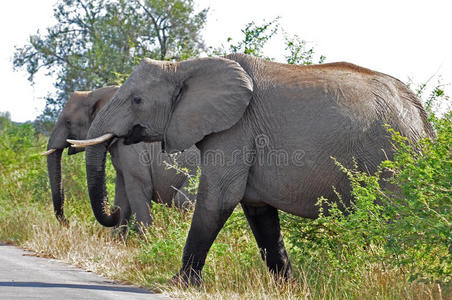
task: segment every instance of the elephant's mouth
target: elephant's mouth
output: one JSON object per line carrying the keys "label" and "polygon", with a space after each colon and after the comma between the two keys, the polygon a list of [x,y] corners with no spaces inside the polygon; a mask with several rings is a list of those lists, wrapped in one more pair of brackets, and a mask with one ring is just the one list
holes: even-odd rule
{"label": "elephant's mouth", "polygon": [[124,138],[124,144],[127,145],[135,144],[141,142],[155,142],[158,138],[158,136],[154,134],[151,134],[149,129],[139,124],[133,126],[131,130],[128,132]]}
{"label": "elephant's mouth", "polygon": [[[77,148],[71,147],[71,144],[67,142],[64,148],[68,148],[67,154],[70,155],[72,155],[85,151],[85,148]],[[72,135],[71,135],[67,137],[69,138],[67,139],[76,139],[78,138]]]}
{"label": "elephant's mouth", "polygon": [[[73,155],[77,153],[81,152],[85,150],[85,148],[73,148],[69,142],[65,141],[66,142],[62,145],[55,146],[49,145],[47,151],[43,153],[40,155],[47,156],[57,151],[61,152],[65,149],[68,148],[68,150],[67,154],[69,155]],[[76,139],[76,137],[72,135],[67,137],[69,138],[67,139]]]}
{"label": "elephant's mouth", "polygon": [[85,148],[76,148],[68,146],[68,150],[67,153],[68,155],[72,155],[85,151]]}

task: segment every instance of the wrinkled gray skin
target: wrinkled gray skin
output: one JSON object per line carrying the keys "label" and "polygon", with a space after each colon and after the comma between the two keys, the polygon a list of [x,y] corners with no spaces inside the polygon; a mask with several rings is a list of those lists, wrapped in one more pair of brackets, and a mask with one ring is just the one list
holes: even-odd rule
{"label": "wrinkled gray skin", "polygon": [[[186,176],[178,173],[174,170],[168,170],[164,162],[172,163],[176,161],[183,167],[196,166],[197,153],[195,149],[191,152],[187,152],[174,158],[162,153],[160,143],[141,143],[128,146],[124,144],[122,139],[115,139],[109,146],[112,162],[116,171],[115,199],[113,203],[121,208],[121,214],[118,226],[127,224],[132,214],[136,214],[137,224],[147,226],[151,224],[150,207],[150,200],[171,205],[173,200],[175,205],[182,208],[192,203],[194,196],[186,193],[183,188],[189,183]],[[113,86],[101,88],[93,91],[74,92],[61,113],[48,141],[48,149],[58,149],[47,157],[49,176],[55,213],[58,220],[67,225],[63,210],[64,200],[63,184],[61,174],[61,157],[63,149],[69,146],[65,139],[84,139],[95,116],[102,107],[108,102],[119,87]],[[80,152],[85,148],[78,148],[68,147],[68,155]],[[192,161],[185,161],[189,155],[193,155]],[[128,226],[122,226],[123,234]]]}
{"label": "wrinkled gray skin", "polygon": [[[195,144],[200,149],[202,174],[194,214],[184,250],[181,271],[172,279],[177,282],[198,284],[208,251],[220,230],[236,206],[241,203],[263,257],[271,271],[290,277],[291,269],[280,231],[277,209],[302,217],[317,218],[319,209],[315,204],[320,195],[337,201],[333,186],[347,205],[350,201],[350,188],[347,178],[335,165],[332,156],[347,167],[351,167],[354,156],[360,171],[374,172],[381,161],[394,155],[390,139],[382,124],[387,123],[414,143],[421,137],[434,135],[433,129],[426,119],[426,114],[416,96],[400,81],[392,77],[347,63],[336,63],[308,66],[295,66],[276,63],[244,55],[236,54],[220,58],[204,58],[176,63],[144,59],[106,106],[98,114],[89,131],[88,138],[94,138],[109,133],[122,137],[141,131],[144,141],[164,141],[164,149],[170,153],[188,148]],[[105,143],[87,148],[86,160],[90,194],[95,214],[99,222],[107,226],[115,225],[118,221],[117,214],[106,215],[102,197],[93,197],[104,180]]]}

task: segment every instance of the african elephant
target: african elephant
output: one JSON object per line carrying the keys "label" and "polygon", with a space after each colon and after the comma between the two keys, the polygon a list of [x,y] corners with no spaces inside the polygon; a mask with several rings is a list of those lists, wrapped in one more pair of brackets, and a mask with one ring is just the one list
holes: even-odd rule
{"label": "african elephant", "polygon": [[[138,224],[150,225],[152,220],[149,211],[151,200],[171,205],[173,200],[176,206],[183,207],[194,201],[194,196],[184,192],[184,188],[188,183],[187,176],[174,170],[168,170],[164,162],[172,163],[176,161],[183,167],[196,166],[196,150],[179,155],[176,159],[161,153],[161,145],[157,143],[150,144],[142,143],[131,145],[124,145],[123,140],[119,138],[109,145],[112,163],[116,171],[115,198],[114,204],[122,209],[118,225],[126,225],[131,215],[135,213]],[[48,171],[55,213],[58,220],[63,223],[68,224],[63,212],[64,196],[61,172],[61,159],[63,150],[70,145],[65,139],[85,139],[89,128],[97,113],[111,98],[120,87],[110,86],[91,91],[77,91],[71,96],[60,115],[51,134],[47,147],[48,151],[42,154],[47,155]],[[85,149],[68,147],[68,155],[75,154]],[[194,155],[191,161],[185,161],[189,155]],[[122,227],[124,233],[127,226]]]}
{"label": "african elephant", "polygon": [[[113,226],[119,221],[119,211],[107,215],[102,194],[97,193],[104,180],[104,166],[107,143],[101,142],[115,136],[141,135],[145,141],[162,141],[164,150],[170,153],[188,148],[195,144],[201,152],[201,177],[194,214],[182,257],[182,269],[172,280],[195,284],[202,280],[201,273],[208,251],[220,230],[236,206],[240,203],[264,258],[270,270],[286,277],[290,276],[291,268],[280,231],[278,209],[301,217],[316,218],[320,212],[316,203],[320,195],[337,202],[337,190],[346,206],[351,199],[349,182],[330,157],[334,157],[345,166],[351,167],[354,159],[360,171],[374,172],[381,161],[394,156],[390,137],[383,125],[387,123],[414,143],[422,137],[435,135],[419,99],[401,82],[393,77],[348,63],[334,63],[306,66],[287,65],[239,54],[233,54],[220,58],[202,58],[179,62],[168,62],[144,59],[121,87],[110,102],[99,112],[89,130],[88,139],[98,138],[97,145],[89,147],[86,152],[86,163],[91,201],[97,220],[105,226]],[[77,141],[81,147],[86,141]]]}

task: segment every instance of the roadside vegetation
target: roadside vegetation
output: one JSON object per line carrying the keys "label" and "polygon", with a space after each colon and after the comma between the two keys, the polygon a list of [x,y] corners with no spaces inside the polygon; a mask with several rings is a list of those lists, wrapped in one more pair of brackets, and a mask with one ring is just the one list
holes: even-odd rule
{"label": "roadside vegetation", "polygon": [[[56,85],[58,92],[48,98],[47,109],[35,123],[17,124],[11,122],[7,113],[0,116],[0,240],[34,251],[36,255],[59,259],[113,279],[138,285],[172,296],[197,299],[450,299],[452,295],[452,115],[449,99],[439,85],[411,85],[423,99],[437,134],[436,140],[425,139],[413,148],[397,133],[388,128],[396,150],[394,161],[384,161],[375,175],[344,168],[338,160],[337,167],[347,174],[353,189],[354,203],[345,214],[327,199],[319,199],[319,203],[331,206],[332,215],[311,220],[280,213],[282,229],[294,272],[294,280],[281,283],[269,273],[260,255],[241,208],[237,208],[224,227],[210,250],[204,271],[203,287],[183,289],[168,285],[168,281],[180,268],[183,248],[190,224],[192,211],[185,212],[155,204],[152,208],[154,224],[140,237],[131,225],[127,238],[123,239],[96,221],[90,207],[87,191],[84,155],[63,156],[63,178],[65,190],[65,214],[69,221],[68,227],[61,226],[54,217],[45,159],[39,155],[46,147],[47,133],[64,102],[67,90],[79,88],[93,88],[104,82],[121,83],[141,55],[168,58],[186,58],[204,51],[210,55],[238,52],[272,59],[264,55],[264,46],[278,30],[278,19],[262,24],[251,22],[242,30],[243,40],[236,42],[229,38],[222,48],[205,48],[197,33],[204,24],[206,10],[194,13],[191,1],[174,1],[189,3],[175,11],[166,11],[159,7],[151,13],[161,16],[178,13],[179,18],[194,18],[191,34],[197,38],[187,49],[178,49],[185,37],[180,35],[170,43],[157,44],[149,51],[144,44],[136,44],[133,30],[121,32],[129,40],[127,52],[136,49],[134,57],[128,57],[122,70],[111,65],[101,69],[104,52],[96,48],[97,39],[89,43],[94,49],[86,49],[74,42],[67,61],[54,61],[44,55],[41,61],[19,60],[32,53],[50,54],[64,49],[66,36],[55,34],[53,43],[47,43],[46,37],[35,37],[35,43],[16,50],[15,67],[28,66],[31,76],[38,71],[41,63],[50,62],[65,70],[69,63],[85,65],[84,54],[92,55],[90,68],[102,70],[102,74],[92,71],[93,81],[86,81],[86,73],[62,72]],[[133,17],[131,10],[140,8],[139,24],[145,24],[145,9],[131,5],[134,1],[118,1],[118,6],[110,6],[112,19],[100,14],[83,15],[82,22],[98,16],[104,18],[87,32],[80,29],[80,40],[95,38],[97,33],[121,24],[115,16]],[[324,55],[318,56],[310,45],[298,37],[285,34],[286,63],[309,64],[325,61]],[[114,195],[114,169],[107,163],[107,188],[110,196]],[[380,187],[381,180],[387,180],[401,189],[399,193],[391,194]],[[70,23],[73,12],[65,13],[65,0],[55,13]],[[88,12],[101,11],[101,1],[94,1]],[[161,32],[148,29],[155,42]],[[122,41],[125,37],[110,35],[106,37]],[[111,56],[123,55],[111,47]],[[191,188],[196,189],[197,179],[194,175]],[[76,0],[75,5],[83,5],[84,1]],[[165,1],[148,1],[157,4]]]}

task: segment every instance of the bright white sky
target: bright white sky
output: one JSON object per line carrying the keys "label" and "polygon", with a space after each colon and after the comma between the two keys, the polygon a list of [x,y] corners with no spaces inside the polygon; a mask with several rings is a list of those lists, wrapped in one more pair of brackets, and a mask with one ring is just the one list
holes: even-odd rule
{"label": "bright white sky", "polygon": [[[308,0],[271,0],[194,0],[200,8],[211,7],[204,35],[206,45],[218,46],[226,43],[226,38],[231,37],[236,41],[240,39],[240,31],[246,23],[254,20],[261,25],[263,19],[269,21],[280,15],[280,23],[288,34],[295,34],[312,43],[318,53],[327,56],[327,62],[340,61],[347,61],[395,76],[405,82],[410,78],[417,82],[424,82],[434,75],[442,75],[442,83],[449,83],[445,91],[452,96],[452,20],[450,16],[452,5],[451,0],[371,0]],[[27,74],[23,71],[13,73],[11,61],[15,45],[22,46],[30,35],[40,28],[43,33],[45,28],[54,24],[52,7],[56,0],[15,0],[2,2],[0,6],[0,77],[2,84],[0,103],[0,111],[9,111],[14,121],[32,120],[40,113],[44,106],[43,96],[53,89],[52,79],[43,73],[36,77],[36,83],[34,87],[27,81]],[[284,47],[277,39],[266,48],[267,55],[280,59]]]}

